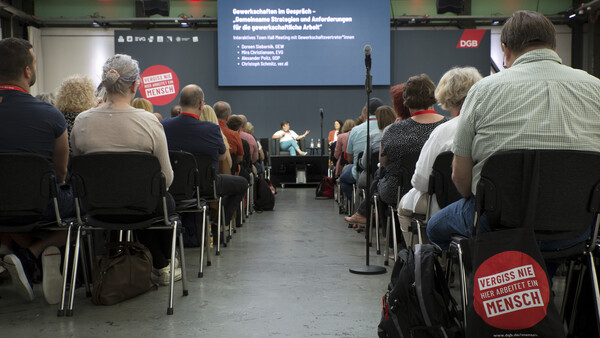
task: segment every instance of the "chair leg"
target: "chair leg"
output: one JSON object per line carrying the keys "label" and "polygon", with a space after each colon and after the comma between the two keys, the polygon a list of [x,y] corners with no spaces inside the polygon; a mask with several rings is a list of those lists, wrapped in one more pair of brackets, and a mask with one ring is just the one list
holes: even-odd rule
{"label": "chair leg", "polygon": [[389,249],[390,229],[390,220],[389,215],[386,219],[386,232],[385,249],[384,264],[385,266],[389,266]]}
{"label": "chair leg", "polygon": [[377,195],[376,195],[374,196],[373,197],[373,204],[375,212],[375,226],[376,246],[377,254],[380,255],[381,253],[381,249],[379,233],[379,224],[380,226],[379,219],[379,210],[378,206]]}
{"label": "chair leg", "polygon": [[203,209],[203,219],[202,223],[201,242],[200,259],[199,266],[198,278],[202,278],[203,276],[203,272],[204,252],[206,244],[206,205]]}
{"label": "chair leg", "polygon": [[392,230],[393,238],[392,236],[393,241],[394,251],[394,263],[397,259],[398,255],[398,247],[397,243],[398,243],[397,239],[396,226],[394,214],[395,211],[394,211],[393,207],[390,207],[390,214]]}
{"label": "chair leg", "polygon": [[[210,224],[209,220],[208,215],[209,214],[205,213],[206,233],[204,240],[205,240],[205,248],[206,252],[205,252],[207,259],[207,266],[211,266],[212,265],[210,253],[210,227],[209,229]],[[215,238],[213,235],[213,239]]]}
{"label": "chair leg", "polygon": [[183,234],[179,233],[178,237],[179,245],[180,262],[182,271],[182,295],[184,296],[188,296],[187,280],[186,263],[184,251]]}
{"label": "chair leg", "polygon": [[[95,261],[96,255],[95,257],[95,252],[93,249],[94,247],[92,243],[92,232],[90,231],[86,231],[86,233],[87,247],[89,260],[88,261],[90,264],[90,268],[88,271],[91,273],[93,269],[93,264]],[[90,282],[88,286],[87,284],[86,291],[86,297],[91,297],[92,295],[90,286],[92,285],[91,276],[90,277]]]}
{"label": "chair leg", "polygon": [[69,224],[67,235],[65,250],[65,254],[63,264],[63,279],[61,295],[61,300],[59,304],[59,308],[56,315],[60,317],[64,316],[65,301],[66,295],[67,275],[69,263],[70,250],[71,242],[71,235],[72,229],[74,225],[73,224]]}
{"label": "chair leg", "polygon": [[[86,252],[85,248],[81,249],[80,250],[80,254],[81,264],[86,291],[86,297],[91,297],[90,280],[89,276],[88,275],[88,269],[87,264],[92,260],[88,260],[86,256]],[[83,244],[87,247],[87,245],[84,240]],[[73,272],[76,273],[76,271]]]}
{"label": "chair leg", "polygon": [[81,235],[81,226],[77,226],[76,236],[75,249],[73,255],[73,260],[70,289],[69,302],[67,309],[66,315],[70,317],[73,315],[73,310],[74,296],[76,284],[76,277],[77,273],[76,273],[78,266],[79,255]]}
{"label": "chair leg", "polygon": [[173,303],[174,285],[175,263],[174,265],[175,257],[176,245],[177,233],[178,221],[175,221],[175,224],[173,225],[173,229],[171,247],[171,253],[170,276],[169,291],[168,304],[167,315],[173,315]]}
{"label": "chair leg", "polygon": [[462,302],[463,322],[463,329],[466,333],[467,325],[467,294],[468,296],[467,287],[467,280],[466,273],[463,262],[463,254],[461,246],[458,242],[457,244],[457,251],[459,262],[459,266],[461,286],[461,298]]}
{"label": "chair leg", "polygon": [[[223,216],[221,215],[222,209],[222,199],[223,198],[219,197],[218,202],[217,222],[218,226],[217,227],[217,231],[216,238],[217,236],[217,241],[216,248],[217,246],[216,252],[216,256],[220,256],[221,228],[221,220]],[[213,236],[214,238],[214,233]]]}
{"label": "chair leg", "polygon": [[571,260],[569,264],[564,291],[564,295],[561,304],[560,312],[559,316],[561,320],[561,322],[564,322],[565,317],[565,313],[567,302],[568,297],[567,297],[572,287],[573,273],[575,266],[575,261]]}
{"label": "chair leg", "polygon": [[[594,256],[592,252],[588,251],[587,255],[588,263],[590,267],[590,276],[593,288],[594,295],[597,327],[600,331],[600,293],[598,281],[597,277],[597,273]],[[599,333],[600,336],[600,332]]]}
{"label": "chair leg", "polygon": [[246,218],[249,217],[250,213],[250,203],[251,189],[251,185],[248,185],[246,197],[246,210],[245,214]]}

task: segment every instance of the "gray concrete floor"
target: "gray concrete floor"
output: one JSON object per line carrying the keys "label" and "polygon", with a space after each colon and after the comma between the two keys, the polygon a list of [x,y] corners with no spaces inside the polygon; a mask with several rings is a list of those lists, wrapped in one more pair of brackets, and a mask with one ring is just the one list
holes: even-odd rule
{"label": "gray concrete floor", "polygon": [[[94,306],[86,296],[83,288],[77,289],[73,317],[56,317],[57,306],[45,304],[39,284],[34,287],[36,298],[32,303],[25,303],[14,291],[10,281],[0,284],[0,337],[277,337],[376,337],[381,308],[381,297],[385,293],[391,272],[389,267],[386,274],[374,276],[349,274],[349,267],[364,264],[365,247],[364,236],[348,229],[333,200],[314,200],[314,188],[286,188],[277,191],[275,211],[253,214],[236,233],[227,248],[222,248],[221,256],[212,256],[212,266],[205,267],[204,278],[197,278],[199,249],[186,249],[189,296],[181,297],[181,281],[175,284],[174,316],[166,316],[168,288],[164,287],[113,306]],[[371,248],[371,264],[383,265],[383,257],[375,255],[375,250]]]}

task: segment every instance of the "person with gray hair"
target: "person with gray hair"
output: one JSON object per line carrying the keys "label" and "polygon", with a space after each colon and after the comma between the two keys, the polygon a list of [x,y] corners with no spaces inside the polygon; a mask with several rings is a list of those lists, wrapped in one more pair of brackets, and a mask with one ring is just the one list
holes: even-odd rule
{"label": "person with gray hair", "polygon": [[[158,158],[168,188],[173,180],[173,173],[170,162],[165,134],[162,126],[156,117],[144,110],[135,108],[130,105],[138,89],[140,72],[138,62],[128,55],[116,54],[108,59],[103,66],[101,86],[106,90],[107,96],[106,102],[96,107],[80,113],[75,120],[71,134],[71,142],[73,155],[101,152],[144,152],[152,154]],[[170,281],[170,265],[169,260],[171,247],[169,230],[143,230],[137,232],[138,239],[149,249],[153,257],[153,276],[160,285],[168,285]],[[167,204],[168,210],[174,210],[175,204],[173,198],[168,194]],[[181,268],[175,267],[175,280],[181,280]],[[162,208],[156,211],[157,215],[162,213]]]}
{"label": "person with gray hair", "polygon": [[[455,67],[444,74],[435,90],[435,97],[442,107],[450,112],[451,120],[435,128],[421,150],[411,182],[413,188],[402,197],[398,207],[398,214],[401,230],[405,238],[405,243],[411,243],[411,235],[408,231],[410,226],[413,213],[426,214],[428,184],[433,165],[438,155],[451,149],[459,118],[460,110],[470,88],[483,77],[475,67]],[[436,214],[440,209],[434,197],[430,215]]]}
{"label": "person with gray hair", "polygon": [[[531,11],[516,11],[504,24],[500,38],[507,69],[489,76],[473,85],[464,101],[452,148],[454,154],[452,178],[458,190],[464,198],[446,207],[432,217],[427,226],[427,233],[430,240],[445,250],[449,247],[451,234],[459,234],[470,237],[475,204],[474,195],[481,171],[488,158],[497,152],[518,149],[542,149],[600,151],[600,80],[584,71],[565,66],[556,52],[556,31],[551,21],[542,14]],[[584,234],[576,238],[541,243],[540,247],[542,251],[566,248],[587,238],[589,234]],[[480,230],[490,231],[484,214],[480,219]]]}
{"label": "person with gray hair", "polygon": [[219,125],[223,133],[226,137],[230,146],[229,152],[230,150],[231,159],[237,163],[241,162],[243,160],[244,152],[243,147],[239,133],[232,130],[227,127],[226,124],[231,115],[232,110],[230,104],[223,101],[219,101],[213,104],[213,108],[219,122]]}
{"label": "person with gray hair", "polygon": [[[162,121],[170,151],[185,151],[193,154],[210,156],[216,176],[216,188],[218,193],[224,195],[223,202],[226,223],[230,221],[238,207],[247,189],[247,182],[245,178],[238,176],[218,174],[219,161],[226,160],[226,149],[219,126],[213,123],[201,120],[200,116],[204,105],[204,95],[202,90],[198,85],[191,84],[186,86],[181,90],[179,104],[182,108],[180,114],[176,117]],[[184,226],[195,219],[194,215],[183,218]],[[238,126],[241,126],[241,119],[238,118]]]}

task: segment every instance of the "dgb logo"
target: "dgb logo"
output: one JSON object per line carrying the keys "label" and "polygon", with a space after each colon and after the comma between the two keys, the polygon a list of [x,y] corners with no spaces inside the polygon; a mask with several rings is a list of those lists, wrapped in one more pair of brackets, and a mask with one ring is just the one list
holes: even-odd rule
{"label": "dgb logo", "polygon": [[460,40],[460,47],[463,48],[477,48],[478,46],[478,41],[476,40]]}

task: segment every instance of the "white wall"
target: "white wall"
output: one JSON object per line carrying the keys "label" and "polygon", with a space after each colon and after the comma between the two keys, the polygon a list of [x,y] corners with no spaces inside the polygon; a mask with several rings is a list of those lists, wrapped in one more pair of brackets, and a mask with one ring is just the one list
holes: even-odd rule
{"label": "white wall", "polygon": [[37,90],[41,93],[55,91],[64,79],[74,74],[87,75],[95,85],[100,84],[102,66],[106,59],[114,54],[114,29],[70,28],[42,28],[42,44],[44,59],[44,73],[39,84],[43,85]]}
{"label": "white wall", "polygon": [[[565,25],[557,25],[556,28],[557,33],[556,37],[557,43],[557,52],[565,65],[571,66],[572,29]],[[479,27],[485,29],[491,29],[491,56],[500,70],[502,70],[503,60],[503,54],[500,41],[501,26],[490,26],[488,27]]]}

